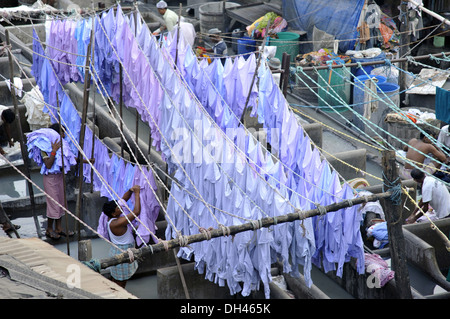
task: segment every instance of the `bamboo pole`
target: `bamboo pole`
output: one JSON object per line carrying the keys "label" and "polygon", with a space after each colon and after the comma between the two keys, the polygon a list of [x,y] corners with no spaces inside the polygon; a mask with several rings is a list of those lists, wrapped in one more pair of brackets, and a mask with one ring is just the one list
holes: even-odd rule
{"label": "bamboo pole", "polygon": [[282,56],[282,65],[283,73],[281,74],[280,81],[280,87],[285,97],[287,96],[287,89],[289,81],[290,69],[290,55],[285,52],[284,52]]}
{"label": "bamboo pole", "polygon": [[[240,121],[243,125],[244,121],[244,118],[246,110],[247,107],[249,102],[252,90],[255,80],[257,77],[259,66],[260,66],[263,55],[267,37],[268,35],[269,25],[267,25],[265,34],[261,48],[259,52],[257,63],[253,77],[251,83],[247,97],[246,102],[244,106]],[[259,81],[259,76],[258,79]]]}
{"label": "bamboo pole", "polygon": [[[136,108],[135,113],[136,111],[135,126],[135,145],[136,143],[135,152],[135,157],[136,165],[139,161],[138,162],[139,138],[139,114]],[[133,12],[135,24],[135,28],[134,33],[137,38],[137,4],[135,0],[134,2],[134,12]]]}
{"label": "bamboo pole", "polygon": [[[56,96],[58,117],[58,122],[60,125],[59,133],[60,135],[61,147],[62,169],[63,184],[64,202],[64,206],[67,210],[68,206],[67,204],[66,185],[66,179],[64,161],[64,155],[63,138],[63,134],[61,118],[61,113],[59,100],[59,96],[58,92],[56,92]],[[65,214],[65,227],[66,233],[67,255],[71,256],[70,255],[70,241],[69,237],[68,216],[66,211]]]}
{"label": "bamboo pole", "polygon": [[175,69],[177,68],[178,54],[178,49],[180,34],[180,27],[181,19],[182,5],[180,2],[179,7],[178,21],[177,30],[176,48],[175,63]]}
{"label": "bamboo pole", "polygon": [[[386,218],[388,232],[390,256],[391,258],[392,268],[395,272],[395,279],[398,297],[401,299],[412,299],[412,295],[411,290],[408,269],[406,264],[407,258],[405,251],[405,242],[402,227],[403,223],[401,197],[396,204],[390,197],[384,201],[384,210]],[[384,185],[390,186],[392,189],[399,188],[398,196],[401,196],[401,183],[397,171],[395,151],[383,151],[383,155],[382,160]]]}
{"label": "bamboo pole", "polygon": [[[401,32],[399,53],[400,57],[405,56],[409,51],[410,36],[409,35],[409,24],[408,7],[406,2],[402,1],[400,6],[401,8],[401,21],[400,30]],[[400,64],[400,68],[406,72],[399,72],[398,83],[400,87],[400,104],[402,105],[406,104],[404,102],[406,95],[405,89],[406,91],[407,81],[406,73],[408,70],[408,62],[403,60]]]}
{"label": "bamboo pole", "polygon": [[[95,137],[96,115],[96,89],[95,82],[93,82],[93,116],[92,121],[93,125],[92,130],[92,140],[91,155],[90,159],[94,158],[95,141]],[[92,44],[92,65],[96,66],[95,65],[95,37],[94,40]],[[90,192],[93,193],[94,189],[93,176],[94,178],[94,171],[91,167],[91,172],[90,177],[91,185]],[[95,12],[94,4],[93,0],[92,2],[92,7]],[[93,25],[95,28],[95,18],[93,21]]]}
{"label": "bamboo pole", "polygon": [[[91,50],[94,32],[94,28],[92,28],[90,42],[87,49],[86,62],[85,66],[84,89],[83,102],[82,119],[79,144],[82,151],[84,149],[85,129],[86,125],[87,109],[89,99],[90,85],[91,79],[89,69],[91,54]],[[78,179],[79,190],[77,198],[76,209],[76,214],[78,219],[81,219],[81,210],[82,192],[83,176],[83,157],[80,150],[78,157],[78,163],[79,167],[78,174],[79,174]],[[79,242],[81,238],[81,223],[77,222],[78,240]]]}
{"label": "bamboo pole", "polygon": [[119,72],[120,92],[119,108],[120,124],[121,151],[121,156],[123,159],[124,155],[124,148],[123,129],[123,72],[122,65],[120,65]]}
{"label": "bamboo pole", "polygon": [[[285,215],[277,216],[276,220],[270,216],[259,220],[238,225],[229,226],[226,230],[222,228],[213,229],[207,234],[201,233],[188,236],[184,236],[184,246],[192,243],[229,235],[234,235],[246,231],[254,230],[263,227],[269,227],[275,224],[279,224],[288,222],[292,222],[296,220],[302,220],[311,217],[338,210],[370,201],[375,201],[392,196],[390,192],[383,192],[383,193],[361,196],[353,199],[335,203],[319,208],[303,211],[298,211]],[[166,251],[166,246],[168,250],[181,246],[182,241],[179,237],[163,243],[161,242],[156,244],[138,249],[131,249],[135,259],[144,257],[144,256],[161,252]],[[130,263],[128,251],[114,256],[99,260],[101,269],[103,269],[123,263]]]}
{"label": "bamboo pole", "polygon": [[446,24],[450,26],[450,20],[449,20],[434,12],[426,8],[421,4],[415,1],[411,0],[406,0],[413,4],[417,6],[419,9],[435,18],[445,24]]}
{"label": "bamboo pole", "polygon": [[[29,180],[31,180],[31,176],[30,172],[29,163],[28,153],[25,144],[25,140],[21,122],[21,119],[18,104],[15,91],[13,75],[14,75],[13,62],[12,54],[8,48],[9,69],[10,75],[10,82],[11,94],[14,106],[16,117],[17,122],[19,130],[20,139],[19,139],[21,150],[22,157],[24,165],[24,170],[26,175]],[[32,209],[32,213],[38,237],[41,238],[42,236],[41,230],[37,216],[36,211],[34,192],[31,182],[27,181],[27,183],[30,199]],[[10,42],[9,31],[5,28],[5,33],[6,43],[9,48],[10,46]]]}

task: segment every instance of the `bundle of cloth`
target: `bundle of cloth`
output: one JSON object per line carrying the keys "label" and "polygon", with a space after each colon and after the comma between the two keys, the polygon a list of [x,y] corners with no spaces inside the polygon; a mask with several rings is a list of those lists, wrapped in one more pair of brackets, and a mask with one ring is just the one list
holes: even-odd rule
{"label": "bundle of cloth", "polygon": [[76,164],[76,157],[71,150],[67,141],[63,139],[63,146],[64,156],[62,156],[61,147],[56,153],[54,165],[49,169],[44,165],[42,153],[43,152],[50,154],[52,150],[52,143],[59,141],[60,137],[59,133],[52,129],[48,128],[43,128],[32,132],[27,135],[27,146],[29,154],[29,158],[33,159],[41,168],[40,173],[44,175],[61,172],[64,164],[64,173],[67,173],[70,169],[70,167]]}

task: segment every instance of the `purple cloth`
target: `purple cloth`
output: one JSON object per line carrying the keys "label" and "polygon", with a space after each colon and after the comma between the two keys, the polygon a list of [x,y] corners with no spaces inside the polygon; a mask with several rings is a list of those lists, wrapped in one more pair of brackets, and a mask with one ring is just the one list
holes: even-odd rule
{"label": "purple cloth", "polygon": [[52,148],[51,143],[60,140],[60,135],[55,130],[47,128],[43,128],[27,134],[27,145],[29,154],[29,158],[33,159],[37,165],[41,166],[41,174],[58,173],[62,171],[62,165],[64,160],[64,172],[67,173],[72,166],[76,164],[76,158],[65,139],[63,139],[64,158],[62,160],[61,147],[57,150],[54,163],[49,170],[45,165],[42,156],[42,151],[50,155]]}

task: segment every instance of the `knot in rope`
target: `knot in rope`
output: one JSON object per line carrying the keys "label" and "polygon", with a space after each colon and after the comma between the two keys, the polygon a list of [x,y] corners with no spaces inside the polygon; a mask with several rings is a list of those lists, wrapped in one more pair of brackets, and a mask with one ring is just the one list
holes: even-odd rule
{"label": "knot in rope", "polygon": [[384,181],[385,179],[388,183],[384,182],[382,186],[383,192],[386,192],[385,187],[387,187],[387,192],[391,192],[390,199],[393,203],[395,205],[399,205],[401,202],[401,196],[402,192],[401,185],[398,181],[399,181],[399,177],[394,181],[392,182],[387,181],[387,178],[386,178],[384,173],[383,172]]}
{"label": "knot in rope", "polygon": [[350,208],[351,207],[353,206],[353,203],[352,199],[347,199],[347,202]]}
{"label": "knot in rope", "polygon": [[435,63],[439,65],[441,61],[440,59],[435,56],[431,54],[429,54],[429,56],[430,60],[435,62],[437,62]]}
{"label": "knot in rope", "polygon": [[253,220],[251,221],[253,228],[253,230],[256,230],[261,228],[262,227],[262,223],[261,220]]}
{"label": "knot in rope", "polygon": [[324,216],[327,212],[326,208],[318,203],[315,203],[316,206],[319,211],[320,216]]}
{"label": "knot in rope", "polygon": [[299,219],[302,220],[306,219],[305,213],[301,210],[300,209],[296,209],[295,212],[296,213],[297,213]]}
{"label": "knot in rope", "polygon": [[390,60],[386,58],[384,61],[385,61],[385,63],[388,67],[391,66],[391,60]]}
{"label": "knot in rope", "polygon": [[95,259],[91,259],[90,261],[82,261],[82,263],[91,269],[99,273],[100,273],[101,269],[101,266],[99,260]]}
{"label": "knot in rope", "polygon": [[229,227],[222,224],[219,224],[219,228],[221,228],[223,233],[223,236],[229,236],[230,234],[230,229]]}
{"label": "knot in rope", "polygon": [[132,252],[131,248],[128,248],[127,250],[130,261],[130,263],[133,263],[134,261],[135,260],[133,250]]}
{"label": "knot in rope", "polygon": [[361,62],[356,62],[357,64],[357,68],[362,69],[363,68],[361,64]]}
{"label": "knot in rope", "polygon": [[274,216],[273,219],[273,224],[276,225],[278,224],[278,221],[277,216]]}
{"label": "knot in rope", "polygon": [[211,227],[207,229],[206,229],[202,227],[201,228],[200,226],[199,231],[204,234],[206,239],[209,240],[211,239],[211,232],[212,228]]}
{"label": "knot in rope", "polygon": [[166,240],[165,240],[158,238],[158,241],[162,243],[165,249],[165,251],[168,251],[169,249],[168,245],[168,241]]}
{"label": "knot in rope", "polygon": [[183,235],[179,232],[178,233],[178,237],[177,235],[178,241],[180,246],[183,247],[187,246],[188,242],[188,241],[187,237]]}

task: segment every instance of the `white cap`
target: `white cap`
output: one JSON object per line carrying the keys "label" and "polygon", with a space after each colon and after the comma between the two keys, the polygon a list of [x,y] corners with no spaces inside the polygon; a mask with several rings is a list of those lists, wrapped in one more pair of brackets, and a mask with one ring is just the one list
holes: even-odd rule
{"label": "white cap", "polygon": [[213,28],[209,30],[208,33],[211,34],[219,34],[222,32],[217,28]]}
{"label": "white cap", "polygon": [[156,5],[156,6],[158,9],[162,9],[167,8],[167,4],[166,2],[161,0],[162,1],[159,1]]}

